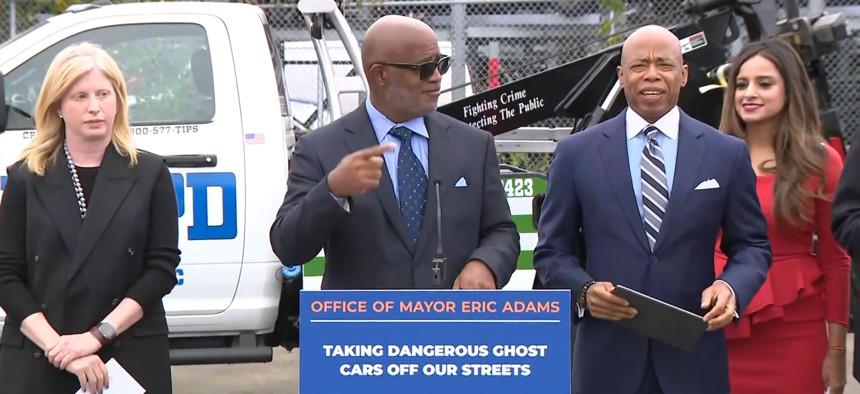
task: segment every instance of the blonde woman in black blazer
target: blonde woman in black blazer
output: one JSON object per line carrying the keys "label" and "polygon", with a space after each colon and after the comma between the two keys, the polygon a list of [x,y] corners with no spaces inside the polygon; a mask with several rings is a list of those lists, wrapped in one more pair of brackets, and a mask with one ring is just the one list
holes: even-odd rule
{"label": "blonde woman in black blazer", "polygon": [[107,386],[108,376],[105,363],[113,357],[151,393],[172,393],[166,318],[162,299],[176,284],[175,269],[179,262],[177,205],[170,174],[162,158],[135,148],[129,128],[125,81],[118,67],[106,52],[94,44],[84,43],[63,49],[50,65],[36,107],[36,137],[14,164],[7,168],[9,178],[0,203],[0,306],[8,313],[0,340],[0,390],[5,394],[44,393],[72,393],[83,387],[88,392],[99,392]]}

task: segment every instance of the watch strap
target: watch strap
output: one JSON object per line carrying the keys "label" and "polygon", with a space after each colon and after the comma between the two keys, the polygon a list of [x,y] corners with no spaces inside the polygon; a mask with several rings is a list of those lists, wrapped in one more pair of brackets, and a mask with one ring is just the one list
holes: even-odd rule
{"label": "watch strap", "polygon": [[95,337],[99,342],[102,346],[104,346],[111,342],[110,341],[110,340],[102,334],[96,325],[89,330],[89,333]]}

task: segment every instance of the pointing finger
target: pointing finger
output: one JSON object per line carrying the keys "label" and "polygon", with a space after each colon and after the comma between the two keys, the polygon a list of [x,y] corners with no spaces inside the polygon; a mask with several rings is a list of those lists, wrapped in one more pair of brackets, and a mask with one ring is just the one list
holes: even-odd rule
{"label": "pointing finger", "polygon": [[369,161],[373,166],[375,168],[381,168],[381,167],[384,163],[384,161],[382,157],[378,156],[371,156]]}
{"label": "pointing finger", "polygon": [[377,145],[357,151],[354,154],[359,157],[363,157],[380,156],[385,152],[393,150],[397,146],[392,143],[388,143],[381,145]]}

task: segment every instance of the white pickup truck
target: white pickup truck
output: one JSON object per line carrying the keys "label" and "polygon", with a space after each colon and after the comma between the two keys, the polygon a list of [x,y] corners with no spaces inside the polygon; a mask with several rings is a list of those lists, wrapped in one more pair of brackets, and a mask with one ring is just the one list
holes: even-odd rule
{"label": "white pickup truck", "polygon": [[[298,294],[300,288],[318,288],[325,261],[322,255],[302,268],[285,269],[269,246],[269,228],[286,192],[290,152],[297,139],[291,116],[280,47],[273,39],[266,16],[258,6],[232,3],[158,3],[74,6],[0,46],[0,70],[6,107],[0,106],[0,120],[6,120],[0,138],[0,186],[5,184],[5,169],[34,136],[33,110],[47,68],[58,51],[72,43],[91,40],[105,47],[116,58],[128,82],[131,128],[140,147],[169,158],[179,209],[181,263],[177,271],[178,286],[165,299],[171,342],[171,358],[173,365],[226,363],[269,362],[274,346],[298,347]],[[509,199],[523,238],[520,268],[507,288],[528,289],[532,287],[531,252],[537,239],[531,221],[531,197],[545,188],[542,176],[501,169]],[[309,31],[316,31],[316,16],[328,17],[355,62],[359,46],[333,0],[303,0],[299,6],[306,15]],[[322,41],[314,39],[326,97],[339,97],[339,84]],[[327,106],[331,120],[344,114],[337,100]],[[5,315],[0,309],[0,329]],[[366,92],[366,80],[359,74]]]}

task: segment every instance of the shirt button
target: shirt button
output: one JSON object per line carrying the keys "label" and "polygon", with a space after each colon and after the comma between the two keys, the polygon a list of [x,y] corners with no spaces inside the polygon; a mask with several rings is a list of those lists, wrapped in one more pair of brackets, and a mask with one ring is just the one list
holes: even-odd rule
{"label": "shirt button", "polygon": [[39,351],[35,352],[34,353],[34,358],[37,359],[41,357],[41,352],[37,352]]}

